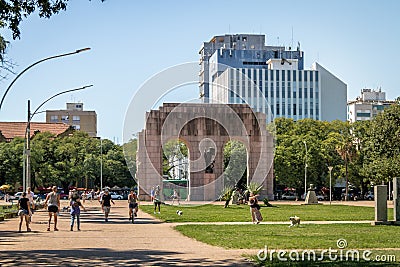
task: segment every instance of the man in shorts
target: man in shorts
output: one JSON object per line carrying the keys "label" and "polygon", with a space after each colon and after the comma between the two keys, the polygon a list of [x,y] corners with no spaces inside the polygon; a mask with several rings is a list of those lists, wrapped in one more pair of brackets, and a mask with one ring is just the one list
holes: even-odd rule
{"label": "man in shorts", "polygon": [[48,194],[47,194],[45,202],[45,207],[47,204],[49,216],[48,225],[47,231],[50,231],[50,226],[52,217],[54,214],[54,231],[58,231],[57,226],[57,218],[58,212],[60,208],[60,197],[58,193],[57,192],[57,186],[53,186],[52,188],[52,192]]}
{"label": "man in shorts", "polygon": [[104,192],[103,197],[102,195],[101,201],[102,209],[105,215],[105,222],[108,222],[108,216],[110,212],[111,206],[111,202],[115,205],[114,201],[112,199],[108,189],[105,189]]}

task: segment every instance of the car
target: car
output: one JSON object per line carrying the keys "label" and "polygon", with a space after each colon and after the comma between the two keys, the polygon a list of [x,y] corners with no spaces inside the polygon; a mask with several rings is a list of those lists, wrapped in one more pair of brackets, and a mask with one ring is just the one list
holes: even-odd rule
{"label": "car", "polygon": [[23,192],[18,192],[14,194],[14,198],[12,199],[19,200],[22,196]]}
{"label": "car", "polygon": [[367,192],[364,197],[364,199],[369,200],[374,200],[374,192]]}
{"label": "car", "polygon": [[110,194],[112,199],[115,200],[122,200],[123,198],[123,196],[114,192],[111,192]]}
{"label": "car", "polygon": [[326,199],[325,198],[323,195],[316,195],[318,201],[322,201]]}
{"label": "car", "polygon": [[284,200],[294,200],[298,199],[298,197],[297,193],[288,192],[283,194],[282,193],[281,199]]}

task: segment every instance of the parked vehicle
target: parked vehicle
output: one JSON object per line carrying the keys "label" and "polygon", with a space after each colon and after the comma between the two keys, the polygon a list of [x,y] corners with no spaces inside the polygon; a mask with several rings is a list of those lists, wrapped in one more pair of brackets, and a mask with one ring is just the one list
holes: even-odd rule
{"label": "parked vehicle", "polygon": [[366,193],[364,197],[364,199],[369,200],[374,200],[374,192],[370,191]]}
{"label": "parked vehicle", "polygon": [[22,196],[23,192],[18,192],[14,194],[14,198],[15,200],[19,200]]}
{"label": "parked vehicle", "polygon": [[110,192],[111,198],[114,200],[122,200],[123,198],[123,196],[114,192]]}
{"label": "parked vehicle", "polygon": [[282,195],[281,199],[284,200],[297,200],[298,198],[298,197],[297,193],[289,192],[287,192],[283,194]]}

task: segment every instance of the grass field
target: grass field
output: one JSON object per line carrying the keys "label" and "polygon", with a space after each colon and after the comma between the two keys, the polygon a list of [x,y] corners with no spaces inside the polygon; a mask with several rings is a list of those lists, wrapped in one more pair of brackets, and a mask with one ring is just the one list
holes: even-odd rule
{"label": "grass field", "polygon": [[[301,217],[302,221],[349,221],[374,220],[374,208],[368,207],[337,205],[287,205],[283,204],[275,207],[262,207],[261,211],[265,221],[278,222],[285,222],[285,224],[268,224],[216,225],[208,224],[186,225],[179,225],[174,228],[189,237],[208,244],[229,249],[250,249],[256,251],[263,249],[267,246],[269,250],[295,250],[299,251],[315,249],[319,253],[325,249],[338,249],[337,242],[340,238],[346,240],[347,246],[342,250],[360,249],[360,253],[369,249],[373,253],[369,256],[373,261],[333,261],[325,256],[323,261],[291,261],[281,262],[276,259],[272,260],[260,261],[255,254],[245,256],[254,261],[257,265],[266,266],[397,266],[400,261],[400,227],[392,226],[372,226],[368,224],[305,224],[298,227],[289,228],[289,217],[296,215]],[[220,205],[187,206],[183,205],[179,206],[162,205],[160,214],[153,214],[154,209],[152,205],[144,206],[139,207],[144,211],[153,215],[166,222],[184,223],[189,222],[250,222],[251,219],[248,206],[242,205],[235,205],[225,209]],[[386,262],[380,262],[374,261],[375,257],[384,255],[390,260]],[[393,218],[393,209],[388,209],[388,217]],[[176,214],[176,210],[181,210],[183,213],[182,217]]]}
{"label": "grass field", "polygon": [[[174,228],[189,237],[208,244],[229,249],[251,249],[255,251],[263,250],[267,252],[268,258],[264,261],[260,261],[255,254],[245,256],[261,266],[398,266],[400,263],[400,236],[399,227],[393,226],[372,226],[369,224],[310,224],[299,227],[288,228],[288,225],[179,225]],[[357,249],[359,253],[358,258],[354,257],[347,261],[332,260],[326,256],[328,249],[337,250],[333,252],[332,257],[346,255],[347,251],[353,251]],[[302,252],[313,250],[316,252],[316,261],[301,261]],[[272,250],[286,250],[285,258],[290,262],[278,261],[277,252],[271,258],[270,254]],[[293,249],[300,255],[297,261],[291,262],[289,255]],[[362,254],[370,251],[371,254],[366,254],[371,261],[364,261]],[[338,247],[339,240],[348,244],[344,247]],[[377,256],[381,260],[386,258],[386,262],[376,262]],[[321,256],[322,250],[326,250],[322,258]],[[296,254],[291,254],[293,258],[296,258]]]}
{"label": "grass field", "polygon": [[[374,220],[374,207],[362,207],[339,205],[279,205],[275,207],[262,207],[261,212],[265,221],[279,221],[288,222],[289,217],[296,215],[300,217],[302,221],[333,221]],[[187,206],[183,205],[177,206],[161,205],[161,214],[154,215],[166,222],[246,222],[251,221],[248,205],[233,205],[225,209],[220,205]],[[140,208],[144,211],[151,214],[154,210],[153,206],[142,205]],[[389,209],[388,214],[389,218],[393,217],[393,209]],[[183,211],[183,216],[178,216],[176,213],[177,209]]]}
{"label": "grass field", "polygon": [[231,249],[246,249],[263,248],[267,246],[272,249],[320,249],[337,248],[336,241],[344,238],[347,242],[347,247],[351,249],[384,248],[400,248],[400,228],[393,226],[372,226],[369,224],[309,224],[290,228],[286,225],[278,224],[280,225],[179,225],[174,228],[185,235],[208,244]]}

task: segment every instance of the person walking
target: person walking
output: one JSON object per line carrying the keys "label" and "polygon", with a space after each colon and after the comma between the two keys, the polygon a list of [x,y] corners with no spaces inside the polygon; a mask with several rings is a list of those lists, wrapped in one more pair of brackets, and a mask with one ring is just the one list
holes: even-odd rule
{"label": "person walking", "polygon": [[161,194],[160,190],[160,186],[158,185],[157,185],[154,191],[154,195],[153,199],[154,205],[154,214],[156,214],[156,210],[158,206],[158,214],[160,214],[160,207],[161,203],[160,192]]}
{"label": "person walking", "polygon": [[108,217],[110,212],[111,206],[111,202],[115,205],[114,201],[112,199],[110,193],[109,195],[109,190],[106,188],[104,191],[104,193],[101,198],[101,203],[102,209],[104,213],[105,217],[105,222],[108,222]]}
{"label": "person walking", "polygon": [[174,205],[174,201],[177,200],[178,205],[180,205],[180,198],[178,193],[176,189],[173,190],[172,201],[172,205]]}
{"label": "person walking", "polygon": [[259,195],[254,195],[254,193],[250,193],[249,202],[250,207],[250,211],[252,218],[252,223],[255,224],[253,223],[259,224],[263,219],[263,218],[259,210],[260,210],[260,205],[259,207],[257,196]]}
{"label": "person walking", "polygon": [[31,216],[31,211],[30,207],[29,200],[27,197],[27,193],[25,192],[23,192],[22,197],[18,200],[18,204],[19,208],[18,214],[20,218],[19,228],[19,232],[21,232],[21,230],[23,219],[25,219],[26,224],[27,232],[30,232],[31,230],[29,227],[30,220],[29,219],[30,214]]}
{"label": "person walking", "polygon": [[150,191],[151,201],[152,203],[154,200],[155,187],[153,186]]}
{"label": "person walking", "polygon": [[[130,194],[128,195],[129,211],[129,220],[133,219],[132,218],[132,216],[137,216],[138,208],[138,199],[136,194],[132,188],[130,191]],[[134,209],[134,213],[133,211]]]}
{"label": "person walking", "polygon": [[57,226],[57,218],[60,207],[60,197],[58,193],[57,192],[57,186],[53,186],[52,188],[52,192],[47,195],[46,198],[45,203],[45,207],[47,204],[49,216],[48,225],[47,231],[50,231],[50,225],[51,223],[52,217],[54,214],[54,231],[58,231]]}
{"label": "person walking", "polygon": [[81,212],[80,208],[81,206],[83,210],[86,211],[85,207],[82,204],[79,199],[75,200],[71,200],[70,203],[70,214],[71,216],[70,231],[73,231],[73,229],[75,218],[76,216],[77,226],[77,230],[80,231],[80,212]]}
{"label": "person walking", "polygon": [[34,198],[34,194],[31,190],[31,187],[27,187],[26,197],[29,199],[29,203],[31,210],[31,212],[29,218],[29,222],[32,222],[32,217],[35,207]]}

